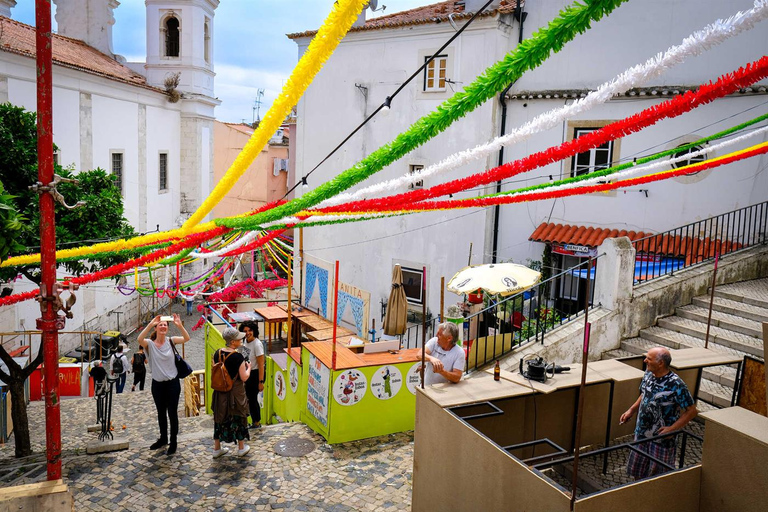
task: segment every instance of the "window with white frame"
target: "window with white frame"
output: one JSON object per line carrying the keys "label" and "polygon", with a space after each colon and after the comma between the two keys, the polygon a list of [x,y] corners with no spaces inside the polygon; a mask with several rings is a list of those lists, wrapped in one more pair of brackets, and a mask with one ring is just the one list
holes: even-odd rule
{"label": "window with white frame", "polygon": [[[423,85],[423,92],[442,92],[446,90],[448,61],[448,54],[439,55],[427,64],[424,70]],[[425,57],[425,62],[429,60],[429,57]]]}
{"label": "window with white frame", "polygon": [[[409,165],[409,174],[414,175],[422,170],[425,167],[422,165]],[[418,180],[420,181],[413,182],[409,185],[409,189],[413,190],[414,189],[419,189],[423,188],[423,180]]]}
{"label": "window with white frame", "polygon": [[[703,153],[698,155],[694,156],[687,159],[672,163],[671,166],[674,168],[679,168],[701,162],[707,159]],[[683,149],[673,154],[670,158],[673,159],[681,158],[696,152],[700,151],[704,148],[700,146],[693,146],[687,149]],[[680,146],[685,146],[685,144],[681,144]]]}
{"label": "window with white frame", "polygon": [[116,185],[119,189],[122,194],[124,190],[123,183],[123,152],[113,151],[111,154],[111,173]]}
{"label": "window with white frame", "polygon": [[424,275],[423,268],[414,268],[401,266],[403,281],[403,286],[408,304],[421,305],[424,303],[424,293],[423,284]]}
{"label": "window with white frame", "polygon": [[[571,176],[578,176],[605,169],[611,166],[614,158],[614,141],[609,141],[601,145],[576,155],[571,160]],[[598,127],[573,127],[573,139],[574,139],[598,129]]]}
{"label": "window with white frame", "polygon": [[159,183],[159,191],[166,191],[168,188],[168,153],[162,152],[159,155],[159,165],[158,169]]}

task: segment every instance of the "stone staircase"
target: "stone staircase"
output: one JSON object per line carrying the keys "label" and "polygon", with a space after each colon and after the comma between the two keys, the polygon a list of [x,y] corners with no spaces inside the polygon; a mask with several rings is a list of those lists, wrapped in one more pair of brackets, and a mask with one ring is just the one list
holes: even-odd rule
{"label": "stone staircase", "polygon": [[[709,348],[733,354],[742,357],[747,354],[763,359],[762,322],[768,322],[768,278],[719,286],[715,290],[709,338]],[[603,354],[603,359],[609,359],[643,354],[650,348],[661,345],[675,349],[682,348],[703,347],[705,342],[710,295],[694,297],[691,304],[678,307],[675,315],[659,319],[657,325],[641,330],[639,337],[622,340],[620,349],[610,351]],[[736,374],[736,366],[707,367],[703,372],[698,397],[699,411],[711,409],[710,403],[722,408],[730,406]]]}

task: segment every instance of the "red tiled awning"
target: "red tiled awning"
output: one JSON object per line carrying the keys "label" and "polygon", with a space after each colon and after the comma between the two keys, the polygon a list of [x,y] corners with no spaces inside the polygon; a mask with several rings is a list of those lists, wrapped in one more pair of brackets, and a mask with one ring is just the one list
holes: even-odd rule
{"label": "red tiled awning", "polygon": [[686,264],[691,264],[705,259],[712,258],[718,253],[727,253],[741,248],[741,244],[717,239],[652,233],[569,225],[565,225],[550,223],[543,223],[530,235],[529,240],[538,242],[556,244],[569,244],[593,248],[597,248],[606,238],[628,237],[633,243],[637,252],[686,259]]}

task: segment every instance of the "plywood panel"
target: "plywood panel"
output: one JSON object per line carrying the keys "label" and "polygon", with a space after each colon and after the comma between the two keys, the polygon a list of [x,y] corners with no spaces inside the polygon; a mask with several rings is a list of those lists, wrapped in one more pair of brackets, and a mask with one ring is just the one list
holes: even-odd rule
{"label": "plywood panel", "polygon": [[495,382],[489,374],[480,374],[470,379],[465,379],[456,384],[451,383],[437,384],[426,388],[424,392],[429,398],[444,407],[472,403],[485,400],[502,399],[506,397],[532,394],[531,389],[503,379]]}
{"label": "plywood panel", "polygon": [[699,508],[700,480],[701,467],[696,466],[668,474],[576,500],[575,507],[575,512],[604,512],[609,511],[636,512],[659,511],[690,512],[698,512]]}
{"label": "plywood panel", "polygon": [[744,361],[742,380],[740,387],[739,397],[737,405],[751,411],[764,416],[768,416],[766,397],[766,370],[764,362],[746,358]]}
{"label": "plywood panel", "polygon": [[701,415],[707,419],[703,451],[701,487],[701,512],[750,512],[764,511],[768,502],[768,466],[765,462],[768,458],[768,418],[756,414],[740,408],[730,408]]}
{"label": "plywood panel", "polygon": [[[456,511],[479,510],[491,512],[496,511],[567,512],[569,508],[569,497],[516,461],[429,399],[419,389],[417,396],[414,459],[412,511]],[[446,456],[446,440],[450,440],[450,456]]]}

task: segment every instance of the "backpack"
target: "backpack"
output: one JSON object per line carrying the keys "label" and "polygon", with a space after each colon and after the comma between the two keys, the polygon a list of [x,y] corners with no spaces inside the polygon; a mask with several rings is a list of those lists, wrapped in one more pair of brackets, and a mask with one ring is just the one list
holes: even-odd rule
{"label": "backpack", "polygon": [[142,373],[146,371],[144,363],[146,355],[138,352],[133,355],[133,364],[132,369],[134,373]]}
{"label": "backpack", "polygon": [[116,353],[113,357],[114,357],[112,365],[112,373],[115,374],[122,374],[124,370],[122,359],[122,355],[118,356]]}
{"label": "backpack", "polygon": [[229,392],[233,386],[233,380],[229,374],[224,364],[227,358],[235,352],[230,352],[222,359],[222,354],[219,350],[218,355],[219,361],[214,363],[211,372],[211,386],[213,390],[221,392]]}

